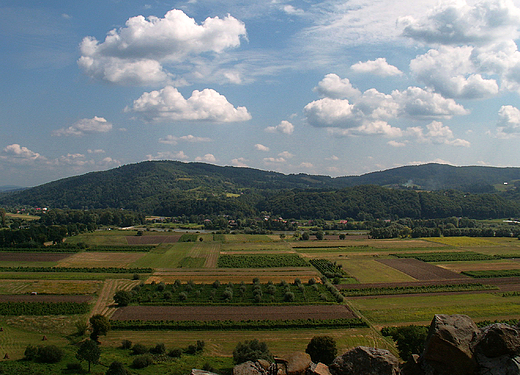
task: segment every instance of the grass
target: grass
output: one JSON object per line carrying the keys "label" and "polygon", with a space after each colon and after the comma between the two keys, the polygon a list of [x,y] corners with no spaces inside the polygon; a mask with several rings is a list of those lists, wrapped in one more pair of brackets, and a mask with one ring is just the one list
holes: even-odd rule
{"label": "grass", "polygon": [[47,280],[0,280],[0,294],[27,294],[31,292],[36,292],[39,294],[76,294],[80,295],[89,294],[96,294],[100,289],[103,284],[99,281],[71,281],[57,280],[53,281]]}
{"label": "grass", "polygon": [[337,260],[337,263],[343,266],[343,270],[347,272],[347,274],[356,279],[360,283],[371,283],[394,282],[403,282],[416,281],[414,278],[381,263],[372,258],[360,257],[354,257],[346,259],[341,259]]}
{"label": "grass", "polygon": [[449,246],[459,247],[488,246],[495,244],[487,239],[472,237],[466,237],[438,237],[424,238],[423,240],[427,241],[441,244]]}
{"label": "grass", "polygon": [[178,243],[176,244],[159,246],[136,261],[131,263],[131,267],[147,267],[163,269],[168,268],[178,268],[182,260],[187,256],[189,251],[194,245],[194,243]]}
{"label": "grass", "polygon": [[179,267],[182,268],[203,268],[206,258],[192,257],[184,257],[179,263]]}

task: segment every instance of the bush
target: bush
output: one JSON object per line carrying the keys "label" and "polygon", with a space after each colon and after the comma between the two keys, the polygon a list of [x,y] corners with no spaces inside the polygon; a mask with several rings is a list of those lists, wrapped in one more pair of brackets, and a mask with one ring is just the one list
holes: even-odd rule
{"label": "bush", "polygon": [[66,370],[71,371],[78,372],[82,372],[83,370],[81,363],[77,362],[73,362],[71,363],[67,363],[66,368]]}
{"label": "bush", "polygon": [[118,290],[115,294],[113,298],[117,305],[121,307],[126,306],[131,302],[132,298],[132,294],[128,291],[122,290]]}
{"label": "bush", "polygon": [[129,373],[121,362],[115,361],[110,364],[110,365],[105,375],[128,375]]}
{"label": "bush", "polygon": [[173,358],[180,358],[182,355],[182,349],[178,348],[173,348],[168,352],[168,356],[172,357]]}
{"label": "bush", "polygon": [[38,362],[49,363],[56,363],[61,361],[64,355],[64,353],[62,349],[54,345],[48,345],[46,346],[39,346],[36,358]]}
{"label": "bush", "polygon": [[146,354],[145,355],[141,355],[135,358],[132,363],[132,367],[136,369],[141,369],[149,366],[153,364],[153,360],[151,356]]}
{"label": "bush", "polygon": [[235,364],[239,364],[248,361],[255,361],[259,359],[264,359],[272,362],[273,358],[268,348],[266,343],[260,342],[256,339],[252,340],[238,343],[233,352],[233,357]]}
{"label": "bush", "polygon": [[138,343],[134,345],[132,349],[132,354],[135,355],[139,355],[144,354],[148,352],[148,348],[145,345]]}
{"label": "bush", "polygon": [[185,352],[188,354],[192,355],[197,353],[197,347],[194,345],[190,345],[186,348]]}
{"label": "bush", "polygon": [[321,362],[327,365],[330,365],[336,357],[337,353],[336,343],[333,337],[323,335],[325,336],[316,336],[312,338],[307,347],[306,351],[311,357],[312,361],[316,363]]}
{"label": "bush", "polygon": [[202,340],[197,340],[196,347],[197,352],[201,352],[203,351],[205,346],[205,342]]}
{"label": "bush", "polygon": [[384,327],[380,332],[385,336],[391,336],[395,342],[400,356],[403,360],[407,360],[413,354],[418,354],[422,353],[428,332],[428,327],[422,326],[408,325],[410,326],[396,327]]}
{"label": "bush", "polygon": [[150,349],[150,353],[155,354],[159,354],[157,355],[163,354],[166,352],[166,348],[164,343],[157,343],[156,346]]}
{"label": "bush", "polygon": [[132,342],[129,340],[125,340],[127,339],[123,340],[122,340],[121,344],[121,348],[124,349],[130,349],[132,346]]}
{"label": "bush", "polygon": [[25,350],[24,355],[24,359],[29,360],[33,360],[37,357],[38,353],[38,347],[32,345],[28,345]]}
{"label": "bush", "polygon": [[74,324],[76,328],[76,334],[79,336],[84,336],[86,332],[88,329],[88,325],[85,321],[81,320],[77,321]]}

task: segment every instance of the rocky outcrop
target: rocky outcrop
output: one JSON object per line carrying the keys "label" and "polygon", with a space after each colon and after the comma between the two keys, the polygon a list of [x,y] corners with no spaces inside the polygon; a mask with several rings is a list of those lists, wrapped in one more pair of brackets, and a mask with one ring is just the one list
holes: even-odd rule
{"label": "rocky outcrop", "polygon": [[285,357],[284,359],[286,362],[286,375],[305,375],[312,362],[309,354],[304,352],[294,352]]}
{"label": "rocky outcrop", "polygon": [[399,361],[394,355],[387,350],[364,347],[357,347],[336,358],[329,367],[332,375],[396,375],[400,374]]}
{"label": "rocky outcrop", "polygon": [[249,361],[236,365],[233,369],[233,375],[267,375],[268,373],[267,371],[262,364],[258,362]]}

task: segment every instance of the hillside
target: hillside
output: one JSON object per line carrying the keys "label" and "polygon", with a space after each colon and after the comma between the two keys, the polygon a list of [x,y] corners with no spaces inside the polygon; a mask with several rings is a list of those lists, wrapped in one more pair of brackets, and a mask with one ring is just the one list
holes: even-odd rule
{"label": "hillside", "polygon": [[[497,193],[492,195],[487,194],[485,202],[494,202],[496,214],[515,215],[518,199],[514,181],[520,180],[520,168],[463,167],[435,164],[402,167],[358,176],[333,177],[318,175],[296,174],[285,175],[281,173],[248,168],[224,167],[201,163],[187,163],[172,161],[148,161],[129,165],[102,172],[95,172],[56,181],[25,190],[0,194],[0,205],[7,206],[22,205],[80,209],[103,208],[125,208],[156,215],[231,214],[252,215],[264,210],[287,217],[309,217],[325,211],[330,214],[319,217],[354,217],[361,212],[367,212],[377,216],[391,216],[432,217],[442,213],[458,215],[468,211],[465,207],[475,205],[473,199],[466,199],[464,204],[458,201],[467,195],[451,195],[450,201],[446,203],[446,194],[425,195],[421,190],[458,190],[465,193]],[[362,185],[375,185],[394,188],[390,189],[352,189]],[[487,208],[478,215],[484,217],[493,210]],[[431,206],[432,196],[435,202],[434,206],[426,210],[424,202]],[[494,185],[508,191],[496,191]]]}

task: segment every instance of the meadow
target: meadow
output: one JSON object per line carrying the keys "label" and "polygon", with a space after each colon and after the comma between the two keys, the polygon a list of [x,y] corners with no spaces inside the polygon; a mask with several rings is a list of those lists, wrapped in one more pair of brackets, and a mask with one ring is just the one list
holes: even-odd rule
{"label": "meadow", "polygon": [[[82,251],[62,254],[0,253],[3,267],[0,271],[0,298],[27,298],[34,292],[42,296],[89,296],[88,312],[65,315],[57,311],[46,316],[5,314],[0,316],[0,353],[9,353],[9,359],[0,361],[0,370],[9,370],[28,363],[19,362],[27,345],[40,345],[43,337],[66,350],[65,361],[74,361],[74,343],[87,336],[75,336],[77,322],[86,322],[92,314],[101,313],[112,319],[123,316],[121,308],[114,304],[113,296],[117,290],[131,290],[142,284],[131,305],[141,308],[154,307],[177,308],[186,303],[180,295],[185,291],[189,307],[211,307],[242,308],[238,321],[246,321],[258,305],[267,308],[270,303],[289,311],[299,308],[316,311],[317,319],[331,319],[319,306],[343,307],[366,324],[366,328],[301,328],[251,329],[244,326],[240,329],[177,331],[117,329],[102,338],[102,364],[116,359],[130,366],[133,356],[119,348],[123,339],[151,346],[161,342],[170,348],[184,348],[202,339],[206,345],[202,354],[184,356],[175,360],[157,360],[156,364],[142,370],[132,369],[135,374],[176,374],[208,363],[220,373],[229,374],[232,367],[230,356],[238,341],[256,338],[267,343],[274,355],[281,356],[296,350],[303,350],[314,335],[327,334],[336,338],[340,352],[359,345],[375,346],[397,352],[393,344],[378,333],[381,326],[427,324],[436,313],[467,314],[476,321],[518,318],[520,314],[520,276],[510,270],[520,270],[520,243],[518,239],[447,238],[374,240],[361,235],[344,239],[298,241],[273,235],[193,234],[186,236],[173,232],[145,232],[112,230],[95,232],[68,238],[66,242],[108,247],[106,251]],[[44,374],[56,373],[56,366],[33,364]],[[339,288],[347,297],[340,304],[334,298]],[[255,283],[259,285],[264,297],[255,300]],[[69,272],[47,272],[49,267],[61,268]],[[502,277],[498,271],[506,271],[514,277]],[[93,371],[104,372],[102,365],[95,365]],[[122,251],[107,251],[113,246],[120,246]],[[131,251],[132,246],[142,246],[140,251]],[[125,270],[148,270],[142,274]],[[324,282],[325,273],[330,277],[329,283]],[[268,285],[276,286],[270,295]],[[470,275],[488,275],[476,279]],[[188,289],[174,288],[175,283]],[[340,283],[333,287],[330,282]]]}

